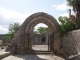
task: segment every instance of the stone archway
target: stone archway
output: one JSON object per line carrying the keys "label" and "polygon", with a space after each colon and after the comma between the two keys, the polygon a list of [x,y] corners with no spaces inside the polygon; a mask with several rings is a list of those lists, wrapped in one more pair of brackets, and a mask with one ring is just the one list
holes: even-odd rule
{"label": "stone archway", "polygon": [[40,12],[33,14],[26,19],[25,20],[21,27],[16,30],[15,36],[12,41],[12,44],[16,44],[19,48],[19,52],[23,51],[26,52],[27,50],[31,50],[32,48],[31,42],[32,38],[31,40],[32,33],[34,26],[38,24],[38,23],[42,23],[46,24],[49,28],[50,30],[50,34],[53,34],[54,32],[54,38],[51,39],[52,42],[54,39],[54,45],[53,43],[49,44],[53,47],[50,48],[54,49],[55,52],[58,52],[59,50],[59,46],[60,48],[59,43],[59,34],[58,29],[59,25],[56,20],[55,18],[50,15],[46,13]]}

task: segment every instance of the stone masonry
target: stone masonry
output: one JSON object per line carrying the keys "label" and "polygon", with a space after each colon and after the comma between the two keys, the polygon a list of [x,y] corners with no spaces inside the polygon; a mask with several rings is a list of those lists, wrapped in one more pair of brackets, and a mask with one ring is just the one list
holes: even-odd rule
{"label": "stone masonry", "polygon": [[75,30],[73,31],[72,31],[67,34],[63,37],[63,46],[64,54],[63,55],[67,58],[78,60],[80,60],[80,30]]}

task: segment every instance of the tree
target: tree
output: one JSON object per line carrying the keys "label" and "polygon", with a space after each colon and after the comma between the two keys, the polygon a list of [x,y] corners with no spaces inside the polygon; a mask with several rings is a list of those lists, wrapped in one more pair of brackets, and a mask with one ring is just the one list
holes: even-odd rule
{"label": "tree", "polygon": [[33,33],[38,34],[39,33],[34,27],[33,32]]}
{"label": "tree", "polygon": [[73,11],[75,12],[76,16],[77,23],[78,27],[79,30],[80,28],[80,0],[67,0],[68,4],[68,5],[73,7]]}
{"label": "tree", "polygon": [[37,31],[41,34],[44,33],[50,29],[47,27],[38,27]]}
{"label": "tree", "polygon": [[35,28],[33,31],[34,33],[41,34],[47,32],[45,31],[49,31],[49,28],[47,27],[38,27],[38,28],[35,32]]}
{"label": "tree", "polygon": [[8,30],[10,31],[8,32],[9,36],[8,35],[7,40],[10,40],[14,37],[15,29],[21,25],[18,23],[12,23],[14,24],[10,24]]}
{"label": "tree", "polygon": [[59,30],[61,34],[62,35],[63,35],[69,32],[70,31],[77,29],[77,23],[76,22],[71,20],[67,17],[63,17],[61,16],[58,18],[60,27]]}

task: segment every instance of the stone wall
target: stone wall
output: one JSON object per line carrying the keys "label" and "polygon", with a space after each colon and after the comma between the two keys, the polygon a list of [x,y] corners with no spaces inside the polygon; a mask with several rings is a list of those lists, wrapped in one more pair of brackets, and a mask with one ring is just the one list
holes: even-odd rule
{"label": "stone wall", "polygon": [[80,30],[76,30],[72,31],[67,34],[63,37],[63,48],[64,52],[63,55],[67,58],[69,58],[73,60],[73,59],[76,60],[80,60]]}
{"label": "stone wall", "polygon": [[46,40],[45,39],[44,45],[48,45],[49,33],[49,31],[45,31],[47,32],[41,34],[41,37],[45,36]]}
{"label": "stone wall", "polygon": [[[35,45],[47,45],[48,43],[48,32],[41,34],[34,34],[33,32],[32,40],[32,44]],[[44,44],[41,40],[43,36],[47,39],[45,41]]]}
{"label": "stone wall", "polygon": [[7,46],[12,43],[10,42],[12,41],[3,41],[3,46]]}
{"label": "stone wall", "polygon": [[2,46],[3,40],[0,40],[0,46]]}
{"label": "stone wall", "polygon": [[41,35],[39,34],[33,34],[32,43],[34,45],[40,45],[41,43]]}

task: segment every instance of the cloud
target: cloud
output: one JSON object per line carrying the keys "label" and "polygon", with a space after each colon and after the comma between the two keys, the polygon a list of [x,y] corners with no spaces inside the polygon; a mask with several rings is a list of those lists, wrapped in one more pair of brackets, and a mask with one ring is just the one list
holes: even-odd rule
{"label": "cloud", "polygon": [[25,14],[16,12],[16,11],[11,10],[7,9],[4,8],[0,6],[0,34],[3,33],[7,33],[8,31],[8,27],[10,23],[16,22],[23,23],[24,21],[30,14],[27,13],[27,15],[25,11]]}
{"label": "cloud", "polygon": [[3,26],[0,25],[0,34],[6,34],[8,31],[8,29],[3,27]]}
{"label": "cloud", "polygon": [[69,17],[69,13],[64,13],[62,14],[58,15],[60,16],[65,16]]}
{"label": "cloud", "polygon": [[[60,16],[65,16],[69,17],[69,13],[64,13],[62,14],[58,15]],[[73,12],[70,13],[73,15],[75,15],[75,13]]]}
{"label": "cloud", "polygon": [[43,23],[40,23],[38,24],[34,27],[36,31],[38,28],[39,27],[49,27],[47,25]]}
{"label": "cloud", "polygon": [[22,14],[8,9],[6,9],[0,6],[0,13],[3,17],[7,19],[16,18],[24,18],[28,16],[26,14]]}
{"label": "cloud", "polygon": [[67,3],[62,3],[64,4],[53,5],[52,7],[56,8],[56,10],[59,10],[64,11],[68,9],[73,9],[71,7],[67,6]]}
{"label": "cloud", "polygon": [[31,12],[25,11],[26,13],[31,15]]}

